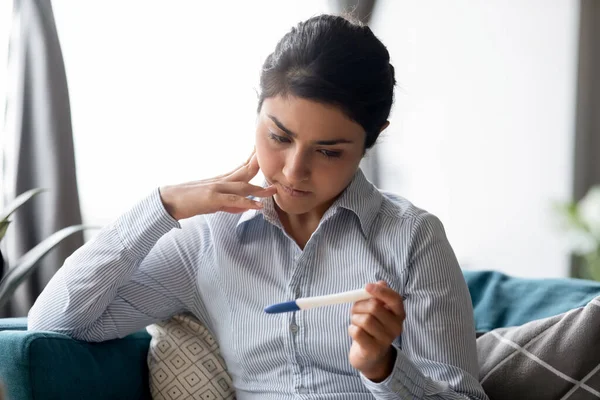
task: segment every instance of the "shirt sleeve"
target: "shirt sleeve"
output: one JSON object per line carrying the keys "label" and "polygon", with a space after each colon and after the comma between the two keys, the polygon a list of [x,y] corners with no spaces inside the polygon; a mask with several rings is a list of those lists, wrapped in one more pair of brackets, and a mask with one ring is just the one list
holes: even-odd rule
{"label": "shirt sleeve", "polygon": [[430,214],[423,214],[415,219],[412,235],[408,277],[404,299],[406,317],[401,338],[401,347],[395,346],[397,355],[393,371],[387,379],[378,383],[372,382],[361,374],[363,383],[377,400],[416,399],[440,400],[445,399],[488,399],[478,380],[478,364],[472,303],[468,289],[454,253],[446,237],[444,229],[438,218]]}
{"label": "shirt sleeve", "polygon": [[165,319],[178,312],[189,311],[196,299],[196,285],[197,265],[205,244],[200,234],[190,234],[190,229],[183,227],[166,212],[157,189],[111,224],[100,231],[96,237],[72,254],[51,280],[35,302],[28,315],[28,329],[60,332],[80,340],[96,342],[123,337],[161,319]]}

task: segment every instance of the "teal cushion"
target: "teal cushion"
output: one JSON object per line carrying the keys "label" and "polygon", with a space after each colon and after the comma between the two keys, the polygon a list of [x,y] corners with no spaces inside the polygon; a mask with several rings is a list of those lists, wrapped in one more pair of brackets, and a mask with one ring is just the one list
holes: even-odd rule
{"label": "teal cushion", "polygon": [[146,359],[150,336],[144,331],[132,334],[120,340],[114,340],[102,343],[85,343],[74,340],[65,335],[47,332],[31,332],[14,329],[20,325],[22,329],[26,319],[2,319],[0,328],[0,348],[0,377],[6,386],[7,398],[11,400],[72,399],[100,400],[109,399],[150,399]]}
{"label": "teal cushion", "polygon": [[464,270],[463,274],[468,285],[473,304],[477,332],[486,332],[496,328],[522,325],[530,321],[557,315],[576,308],[585,306],[592,299],[600,295],[600,282],[568,278],[544,279],[529,279],[511,276],[495,271],[472,271]]}

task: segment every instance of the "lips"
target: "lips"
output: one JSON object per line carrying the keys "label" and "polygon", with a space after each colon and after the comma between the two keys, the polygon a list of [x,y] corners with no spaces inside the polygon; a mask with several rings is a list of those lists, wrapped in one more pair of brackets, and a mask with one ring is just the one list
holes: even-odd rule
{"label": "lips", "polygon": [[280,185],[284,192],[293,197],[305,197],[311,194],[311,192],[298,190],[296,189],[291,188],[291,187],[280,184]]}

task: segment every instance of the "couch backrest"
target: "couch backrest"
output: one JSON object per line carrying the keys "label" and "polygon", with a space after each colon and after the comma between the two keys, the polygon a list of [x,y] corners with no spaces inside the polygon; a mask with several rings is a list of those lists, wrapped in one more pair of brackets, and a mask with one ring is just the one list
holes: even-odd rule
{"label": "couch backrest", "polygon": [[517,326],[531,321],[556,315],[576,308],[585,306],[590,300],[600,295],[600,282],[586,280],[566,278],[546,279],[529,279],[511,276],[495,271],[470,271],[464,270],[463,274],[468,285],[473,304],[477,331],[483,332],[502,327]]}

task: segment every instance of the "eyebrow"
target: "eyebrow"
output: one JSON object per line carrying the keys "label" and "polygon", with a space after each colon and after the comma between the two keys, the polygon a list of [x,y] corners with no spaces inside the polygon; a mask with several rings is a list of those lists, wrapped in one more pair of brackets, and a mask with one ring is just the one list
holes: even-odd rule
{"label": "eyebrow", "polygon": [[[275,116],[267,114],[267,115],[275,124],[275,125],[289,136],[295,138],[298,136],[298,135],[290,130],[281,123]],[[316,144],[323,145],[349,144],[354,142],[347,139],[334,139],[332,140],[320,140],[315,142]]]}

